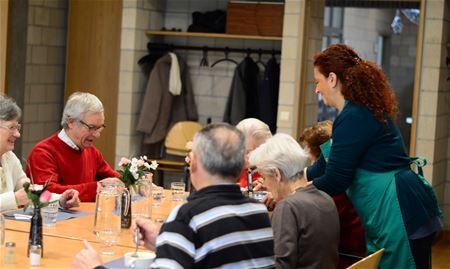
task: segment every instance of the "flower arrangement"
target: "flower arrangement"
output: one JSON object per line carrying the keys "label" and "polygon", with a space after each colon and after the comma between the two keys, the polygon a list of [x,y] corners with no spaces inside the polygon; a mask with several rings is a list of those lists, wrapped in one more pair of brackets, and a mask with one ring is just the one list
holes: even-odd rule
{"label": "flower arrangement", "polygon": [[[47,190],[49,180],[43,185],[33,184],[29,182],[25,182],[23,185],[25,191],[29,200],[31,201],[34,206],[34,208],[42,208],[47,206],[50,202],[51,196],[51,192]],[[28,204],[24,205],[24,210],[26,210],[28,206]]]}
{"label": "flower arrangement", "polygon": [[130,160],[126,158],[122,157],[118,164],[119,168],[117,171],[120,174],[119,179],[124,183],[127,188],[131,186],[135,189],[138,184],[140,180],[144,175],[148,174],[151,169],[155,171],[158,165],[156,161],[151,161],[150,165],[146,156],[141,156],[138,158],[133,158]]}

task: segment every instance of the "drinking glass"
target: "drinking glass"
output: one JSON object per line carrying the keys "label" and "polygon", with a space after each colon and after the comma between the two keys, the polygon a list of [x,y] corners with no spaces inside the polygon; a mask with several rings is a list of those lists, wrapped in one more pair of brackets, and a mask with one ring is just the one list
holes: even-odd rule
{"label": "drinking glass", "polygon": [[137,186],[138,194],[140,196],[132,205],[132,213],[134,218],[139,217],[149,219],[151,218],[152,210],[152,177],[145,175],[139,182]]}
{"label": "drinking glass", "polygon": [[152,189],[152,192],[153,202],[152,206],[157,207],[159,207],[161,204],[163,196],[163,188],[158,186],[154,186]]}
{"label": "drinking glass", "polygon": [[121,200],[123,189],[124,188],[115,182],[98,182],[97,190],[95,215],[94,224],[94,232],[97,236],[101,244],[100,252],[104,255],[115,255],[115,246],[119,237],[121,229]]}
{"label": "drinking glass", "polygon": [[43,220],[43,225],[49,227],[55,227],[56,225],[57,218],[58,214],[58,201],[56,201],[49,204],[48,205],[48,206],[41,208],[41,212]]}
{"label": "drinking glass", "polygon": [[172,182],[171,184],[172,200],[175,201],[182,201],[183,199],[185,188],[185,183],[183,182]]}

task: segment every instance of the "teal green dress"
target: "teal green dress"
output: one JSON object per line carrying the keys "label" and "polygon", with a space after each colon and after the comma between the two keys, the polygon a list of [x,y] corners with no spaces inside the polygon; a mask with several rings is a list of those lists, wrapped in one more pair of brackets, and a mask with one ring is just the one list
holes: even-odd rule
{"label": "teal green dress", "polygon": [[440,214],[432,188],[424,178],[413,172],[410,168],[411,160],[406,153],[399,130],[392,121],[388,119],[388,126],[385,126],[375,119],[372,113],[366,108],[347,102],[344,108],[334,122],[331,143],[322,146],[322,154],[318,161],[307,169],[307,176],[317,188],[324,191],[333,196],[346,191],[359,215],[365,230],[367,254],[372,253],[384,247],[385,251],[380,262],[379,268],[416,268],[409,244],[409,236],[431,220]]}

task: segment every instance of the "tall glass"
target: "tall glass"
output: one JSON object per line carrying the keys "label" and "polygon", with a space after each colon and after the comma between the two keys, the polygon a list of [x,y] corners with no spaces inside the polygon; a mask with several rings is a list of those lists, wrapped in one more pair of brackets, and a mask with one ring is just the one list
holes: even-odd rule
{"label": "tall glass", "polygon": [[115,246],[119,237],[121,229],[121,199],[123,188],[120,184],[113,182],[99,182],[97,188],[96,206],[94,224],[94,232],[97,236],[101,244],[101,254],[106,255],[115,255]]}
{"label": "tall glass", "polygon": [[142,179],[139,180],[137,187],[137,196],[135,201],[132,206],[132,213],[134,218],[140,217],[143,218],[150,219],[152,214],[152,174],[150,173],[145,175]]}

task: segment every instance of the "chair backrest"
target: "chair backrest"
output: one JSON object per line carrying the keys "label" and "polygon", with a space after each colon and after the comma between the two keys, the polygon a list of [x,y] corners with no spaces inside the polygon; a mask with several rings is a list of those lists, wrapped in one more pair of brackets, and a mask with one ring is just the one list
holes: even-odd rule
{"label": "chair backrest", "polygon": [[384,248],[381,249],[370,255],[355,263],[346,269],[377,269],[378,267],[379,262],[384,251]]}
{"label": "chair backrest", "polygon": [[169,131],[165,139],[164,148],[165,146],[165,153],[178,156],[184,156],[189,152],[185,147],[187,142],[192,140],[194,135],[198,131],[203,127],[200,123],[192,121],[183,121],[175,123]]}

